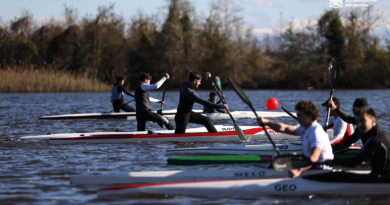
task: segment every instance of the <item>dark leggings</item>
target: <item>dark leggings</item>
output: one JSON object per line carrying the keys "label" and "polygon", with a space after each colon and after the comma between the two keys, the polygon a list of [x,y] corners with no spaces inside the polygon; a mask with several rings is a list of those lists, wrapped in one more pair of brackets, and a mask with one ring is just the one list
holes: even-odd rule
{"label": "dark leggings", "polygon": [[127,105],[121,100],[114,100],[112,101],[114,112],[120,112],[120,109],[126,112],[136,112],[136,110],[131,106],[127,104]]}
{"label": "dark leggings", "polygon": [[209,133],[217,133],[217,131],[211,122],[211,120],[207,117],[202,115],[202,114],[191,111],[190,113],[181,114],[177,113],[175,117],[176,127],[175,134],[181,134],[185,133],[187,125],[190,121],[190,123],[200,124],[205,126]]}
{"label": "dark leggings", "polygon": [[343,172],[335,172],[331,173],[319,174],[314,175],[304,176],[301,178],[319,181],[330,182],[335,182],[354,183],[390,183],[390,178],[388,174],[387,173],[382,175],[368,174],[359,174]]}
{"label": "dark leggings", "polygon": [[137,131],[145,131],[146,122],[149,121],[157,122],[158,123],[162,125],[163,123],[167,129],[170,130],[174,130],[174,128],[171,123],[167,120],[162,119],[162,118],[166,118],[162,116],[149,110],[144,110],[146,111],[138,112],[136,113],[137,125]]}

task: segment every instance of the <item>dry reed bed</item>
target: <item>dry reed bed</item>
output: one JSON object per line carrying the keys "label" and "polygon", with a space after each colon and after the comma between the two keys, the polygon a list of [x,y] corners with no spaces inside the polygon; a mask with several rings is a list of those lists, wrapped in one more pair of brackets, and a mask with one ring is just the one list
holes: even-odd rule
{"label": "dry reed bed", "polygon": [[5,69],[0,69],[0,92],[5,93],[30,92],[92,92],[109,91],[111,86],[93,79],[89,79],[80,75],[75,75],[67,72],[55,70],[44,69],[40,68],[36,69],[32,68],[26,68],[20,69],[9,68]]}

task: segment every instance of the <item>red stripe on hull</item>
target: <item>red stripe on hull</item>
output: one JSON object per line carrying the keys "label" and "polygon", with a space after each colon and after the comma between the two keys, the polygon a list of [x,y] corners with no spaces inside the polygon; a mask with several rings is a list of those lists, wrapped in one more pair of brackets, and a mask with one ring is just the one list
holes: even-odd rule
{"label": "red stripe on hull", "polygon": [[[138,139],[159,138],[173,138],[198,137],[202,137],[206,136],[209,137],[216,136],[214,137],[221,136],[232,136],[237,135],[236,131],[229,131],[229,132],[207,133],[197,133],[175,134],[170,134],[148,135],[140,135],[128,134],[119,136],[115,134],[107,135],[93,135],[84,137],[80,137],[58,138],[53,138],[49,140],[93,140],[100,139],[98,140],[107,139],[127,139],[129,138],[134,139]],[[243,130],[243,132],[247,135],[253,135],[260,132],[264,131],[263,128],[252,128],[254,129]],[[272,128],[266,128],[268,129],[266,130],[270,129]]]}
{"label": "red stripe on hull", "polygon": [[202,181],[184,182],[173,182],[161,183],[143,184],[128,185],[111,187],[99,189],[102,190],[116,190],[134,188],[148,187],[157,186],[167,185],[184,184],[192,184],[210,182],[225,182],[244,181],[258,181],[274,179],[280,179],[289,180],[292,178],[267,178],[263,179],[246,179],[228,180],[218,180]]}

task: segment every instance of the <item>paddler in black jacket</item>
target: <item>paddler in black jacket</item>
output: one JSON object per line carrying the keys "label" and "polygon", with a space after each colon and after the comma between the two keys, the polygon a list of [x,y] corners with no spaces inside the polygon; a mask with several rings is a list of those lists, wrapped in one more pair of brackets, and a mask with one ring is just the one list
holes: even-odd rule
{"label": "paddler in black jacket", "polygon": [[140,82],[135,91],[136,111],[137,127],[137,131],[145,131],[145,126],[147,121],[151,121],[156,122],[161,126],[165,125],[168,130],[173,130],[174,128],[167,118],[151,111],[151,106],[150,102],[164,103],[164,101],[152,98],[149,95],[149,90],[159,89],[163,83],[169,78],[169,74],[168,76],[167,72],[161,80],[154,84],[150,85],[150,81],[152,78],[149,73],[140,73]]}
{"label": "paddler in black jacket", "polygon": [[[220,110],[219,108],[215,108],[207,106],[203,106],[203,113],[214,113],[215,111],[215,110],[221,113],[227,113],[227,111]],[[215,104],[220,104],[222,101],[222,99],[217,102],[216,101],[217,97],[217,93],[213,91],[212,92],[211,91],[209,95],[209,99],[208,101]],[[222,95],[222,98],[225,98],[225,95]]]}
{"label": "paddler in black jacket", "polygon": [[117,80],[117,82],[112,88],[111,99],[114,111],[115,112],[120,112],[120,108],[121,109],[126,112],[135,112],[136,110],[132,107],[124,103],[123,93],[127,94],[128,96],[135,97],[135,96],[127,91],[126,90],[123,86],[124,84],[124,77],[120,76],[118,76],[116,80]]}
{"label": "paddler in black jacket", "polygon": [[367,137],[367,139],[360,153],[350,158],[329,160],[324,163],[332,166],[332,165],[336,164],[348,167],[354,167],[359,165],[366,160],[370,160],[371,170],[371,174],[357,174],[341,172],[337,172],[306,177],[305,178],[331,182],[345,182],[378,183],[390,183],[390,135],[377,128],[377,123],[375,111],[367,106],[354,110],[355,120],[357,125],[357,129]]}
{"label": "paddler in black jacket", "polygon": [[[347,148],[352,144],[356,142],[360,139],[361,139],[364,146],[367,140],[371,137],[367,134],[362,133],[356,128],[353,134],[346,139],[346,140],[339,143],[333,146],[332,145],[333,152],[335,152],[343,150]],[[344,121],[350,124],[356,124],[356,120],[354,116],[350,116],[335,105],[335,104],[331,98],[328,102],[328,106],[330,106],[332,110],[335,110],[338,116]],[[357,98],[353,104],[353,108],[352,111],[354,112],[358,109],[369,105],[365,98]],[[380,127],[378,122],[377,121],[377,126],[374,128],[380,130]]]}
{"label": "paddler in black jacket", "polygon": [[192,112],[193,104],[196,102],[200,104],[208,107],[225,109],[228,108],[228,104],[219,105],[209,102],[205,100],[198,96],[194,89],[199,87],[198,86],[206,80],[212,76],[208,71],[203,79],[202,79],[199,73],[195,72],[191,72],[189,75],[189,80],[182,83],[180,90],[180,96],[178,108],[175,117],[176,127],[175,134],[181,134],[185,133],[188,122],[192,123],[204,125],[209,133],[214,133],[218,132],[211,122],[209,118],[199,113]]}

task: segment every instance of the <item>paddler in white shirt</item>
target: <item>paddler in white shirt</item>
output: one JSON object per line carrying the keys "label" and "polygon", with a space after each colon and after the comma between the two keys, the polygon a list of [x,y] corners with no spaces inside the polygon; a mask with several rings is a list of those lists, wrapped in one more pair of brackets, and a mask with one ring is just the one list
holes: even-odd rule
{"label": "paddler in white shirt", "polygon": [[[260,117],[257,120],[259,124],[263,123],[267,125],[275,131],[293,135],[301,136],[301,141],[302,143],[304,156],[308,157],[313,163],[320,163],[326,160],[332,160],[334,157],[327,133],[326,133],[321,125],[316,121],[319,116],[319,111],[317,107],[313,102],[309,101],[300,101],[295,107],[299,124],[295,126],[271,121],[267,119]],[[317,165],[315,166],[310,166],[302,168],[289,170],[289,176],[293,178],[299,177],[301,173],[309,169],[321,169],[328,170],[333,169],[326,165]]]}
{"label": "paddler in white shirt", "polygon": [[[340,118],[335,110],[331,110],[330,113],[329,123],[328,128],[329,129],[333,128],[334,132],[334,136],[332,140],[330,140],[331,145],[333,146],[340,142],[345,141],[348,137],[352,135],[354,131],[352,125],[344,121]],[[341,109],[341,103],[339,99],[335,97],[332,97],[332,99],[337,108]],[[328,104],[328,99],[325,103],[321,104],[322,106],[326,107]],[[322,126],[323,126],[325,130],[325,122]]]}

